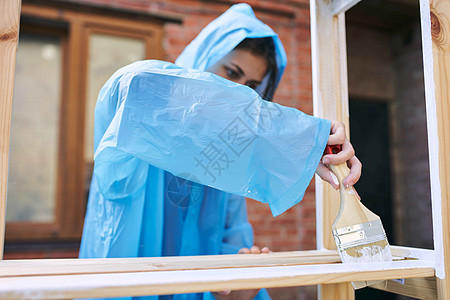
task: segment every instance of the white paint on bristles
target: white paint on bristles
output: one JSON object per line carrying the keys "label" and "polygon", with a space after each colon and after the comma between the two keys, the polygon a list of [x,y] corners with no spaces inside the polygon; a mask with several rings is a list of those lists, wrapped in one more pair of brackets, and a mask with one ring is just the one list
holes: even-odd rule
{"label": "white paint on bristles", "polygon": [[445,279],[445,273],[442,222],[441,186],[439,174],[439,141],[437,123],[435,89],[433,69],[433,59],[431,29],[430,8],[429,0],[420,0],[421,23],[424,75],[426,108],[428,139],[428,144],[430,171],[431,192],[432,206],[433,232],[435,255],[435,262],[436,276],[441,279]]}

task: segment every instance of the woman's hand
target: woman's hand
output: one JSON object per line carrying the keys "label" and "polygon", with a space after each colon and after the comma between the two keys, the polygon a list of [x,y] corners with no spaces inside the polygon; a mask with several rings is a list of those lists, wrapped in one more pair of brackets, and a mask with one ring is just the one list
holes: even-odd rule
{"label": "woman's hand", "polygon": [[[218,300],[250,300],[254,298],[259,293],[259,289],[253,289],[249,290],[242,290],[230,291],[212,292],[213,296]],[[263,247],[261,250],[258,246],[254,246],[250,248],[241,248],[237,254],[252,254],[269,253],[272,251],[267,247]]]}
{"label": "woman's hand", "polygon": [[330,134],[327,145],[342,145],[342,151],[336,154],[332,154],[324,155],[315,172],[325,181],[331,184],[335,189],[339,189],[339,183],[336,177],[326,165],[331,164],[337,165],[346,162],[350,170],[349,174],[343,181],[343,185],[347,188],[353,186],[359,179],[361,175],[362,164],[355,155],[355,152],[352,145],[345,135],[345,126],[342,122],[332,121]]}
{"label": "woman's hand", "polygon": [[257,246],[253,246],[249,249],[250,248],[241,248],[238,253],[239,254],[256,254],[265,253],[269,253],[271,252],[269,248],[268,247],[264,247],[261,249]]}

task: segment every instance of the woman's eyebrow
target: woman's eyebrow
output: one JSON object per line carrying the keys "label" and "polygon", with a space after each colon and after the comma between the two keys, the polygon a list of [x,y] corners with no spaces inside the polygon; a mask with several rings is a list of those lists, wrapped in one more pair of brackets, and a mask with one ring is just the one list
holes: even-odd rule
{"label": "woman's eyebrow", "polygon": [[256,85],[259,85],[263,82],[255,80],[250,80],[249,83],[252,83]]}
{"label": "woman's eyebrow", "polygon": [[230,63],[235,67],[236,67],[237,70],[239,74],[240,73],[241,76],[244,76],[245,74],[241,68],[237,65],[233,63]]}

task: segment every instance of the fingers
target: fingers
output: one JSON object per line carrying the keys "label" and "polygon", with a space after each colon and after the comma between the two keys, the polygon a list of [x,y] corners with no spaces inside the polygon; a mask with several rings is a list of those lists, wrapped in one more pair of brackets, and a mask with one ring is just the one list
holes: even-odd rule
{"label": "fingers", "polygon": [[250,250],[251,252],[251,254],[260,254],[261,252],[260,248],[257,246],[252,246]]}
{"label": "fingers", "polygon": [[336,121],[331,121],[331,125],[330,134],[328,141],[328,145],[341,145],[344,143],[346,135],[345,134],[345,126],[342,122]]}
{"label": "fingers", "polygon": [[[331,154],[323,156],[322,160],[323,164],[329,164],[338,165],[346,162],[350,170],[348,175],[343,181],[342,183],[346,189],[347,188],[354,185],[359,179],[361,175],[362,165],[358,158],[355,156],[355,152],[353,147],[349,141],[348,142],[347,138],[342,146],[342,151],[336,154]],[[325,169],[320,163],[316,171],[321,178],[325,181],[329,182],[335,189],[339,188],[338,184],[336,185],[332,183],[334,173],[329,174]]]}
{"label": "fingers", "polygon": [[233,297],[231,295],[232,291],[230,290],[223,290],[225,291],[212,292],[213,298],[217,300],[221,300],[230,299]]}
{"label": "fingers", "polygon": [[356,156],[354,156],[348,160],[347,164],[350,170],[348,176],[344,179],[343,183],[345,187],[353,186],[359,179],[361,175],[362,168],[362,164]]}
{"label": "fingers", "polygon": [[223,291],[217,292],[217,294],[222,295],[230,295],[231,294],[231,290],[227,290]]}
{"label": "fingers", "polygon": [[269,251],[271,250],[267,247],[263,247],[261,250],[261,253],[270,253],[273,251]]}
{"label": "fingers", "polygon": [[337,165],[346,162],[355,156],[355,152],[350,142],[345,138],[343,143],[341,152],[340,152],[336,154],[330,154],[323,156],[322,161],[325,164],[332,164]]}
{"label": "fingers", "polygon": [[340,153],[324,155],[322,158],[322,162],[317,166],[316,173],[324,180],[331,184],[335,189],[339,189],[339,184],[335,182],[333,174],[325,165],[333,164],[334,165],[338,165],[346,162],[350,170],[348,176],[343,180],[342,184],[347,188],[353,186],[359,179],[361,175],[362,164],[355,155],[355,151],[352,145],[345,135],[345,126],[342,122],[332,121],[328,143],[328,145],[342,145],[342,149]]}
{"label": "fingers", "polygon": [[322,163],[319,163],[318,168],[317,166],[316,172],[320,177],[323,180],[327,182],[335,189],[339,189],[339,182],[336,176],[327,166]]}
{"label": "fingers", "polygon": [[251,252],[249,248],[241,248],[238,252],[238,254],[250,254]]}
{"label": "fingers", "polygon": [[269,253],[271,252],[269,248],[268,247],[264,247],[261,249],[257,246],[253,246],[249,249],[250,248],[241,248],[238,252],[238,254],[256,254],[265,253]]}

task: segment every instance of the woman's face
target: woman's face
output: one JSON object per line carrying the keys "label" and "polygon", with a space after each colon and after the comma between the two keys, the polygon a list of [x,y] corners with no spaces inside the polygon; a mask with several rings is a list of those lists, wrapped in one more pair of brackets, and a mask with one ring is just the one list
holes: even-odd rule
{"label": "woman's face", "polygon": [[260,85],[267,71],[267,63],[264,57],[255,55],[249,51],[244,49],[237,49],[232,51],[225,56],[213,65],[209,67],[206,71],[210,72],[237,83],[248,86],[255,89]]}

